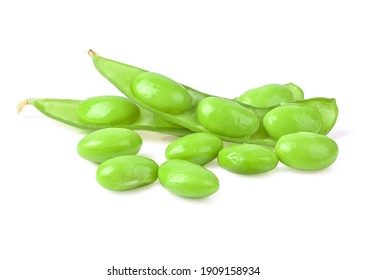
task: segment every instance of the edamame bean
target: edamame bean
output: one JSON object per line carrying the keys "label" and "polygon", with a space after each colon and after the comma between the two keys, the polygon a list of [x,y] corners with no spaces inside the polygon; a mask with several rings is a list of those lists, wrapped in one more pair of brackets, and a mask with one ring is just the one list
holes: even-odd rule
{"label": "edamame bean", "polygon": [[183,86],[171,79],[162,75],[155,73],[149,72],[145,72],[136,77],[134,81],[133,86],[136,97],[140,99],[154,108],[158,109],[166,113],[173,114],[177,114],[182,112],[188,109],[192,104],[191,97]]}
{"label": "edamame bean", "polygon": [[277,139],[284,135],[299,132],[310,132],[319,133],[322,127],[323,122],[321,114],[314,107],[303,104],[285,104],[271,110],[264,116],[263,121],[264,126],[269,135],[274,138]]}
{"label": "edamame bean", "polygon": [[158,176],[159,180],[164,187],[171,192],[179,196],[190,198],[201,198],[209,196],[216,192],[219,188],[219,182],[217,178],[213,173],[201,166],[185,160],[177,159],[173,159],[167,161],[161,165],[158,171]]}
{"label": "edamame bean", "polygon": [[140,114],[139,107],[126,98],[118,96],[95,96],[87,99],[81,102],[78,109],[78,114],[81,119],[85,122],[93,124],[123,124],[130,124],[136,121]]}
{"label": "edamame bean", "polygon": [[282,163],[293,168],[307,170],[317,170],[325,168],[331,165],[336,159],[338,155],[338,146],[332,139],[324,135],[307,132],[301,132],[297,133],[282,136],[278,141],[275,147],[275,151]]}
{"label": "edamame bean", "polygon": [[138,188],[153,183],[157,179],[158,165],[152,160],[148,158],[140,156],[120,156],[108,160],[104,162],[99,166],[96,174],[96,178],[99,184],[105,188],[114,191],[123,191]]}
{"label": "edamame bean", "polygon": [[275,168],[278,163],[278,159],[275,153],[269,148],[263,146],[252,144],[236,144],[227,147],[221,150],[218,155],[218,162],[221,167],[229,171],[240,174],[244,174],[246,175],[263,173],[271,170]]}
{"label": "edamame bean", "polygon": [[216,134],[231,137],[242,137],[254,134],[259,129],[259,120],[253,112],[233,101],[217,97],[208,97],[201,101],[197,109],[197,115],[200,122],[206,129]]}
{"label": "edamame bean", "polygon": [[281,104],[279,103],[295,101],[292,91],[287,85],[273,84],[269,84],[257,88],[251,89],[247,91],[237,98],[236,100],[243,103],[257,107],[268,107]]}
{"label": "edamame bean", "polygon": [[99,130],[95,131],[82,138],[77,147],[77,150],[80,156],[88,160],[93,162],[100,163],[104,161],[117,156],[128,155],[134,155],[138,153],[140,149],[142,144],[142,140],[140,136],[135,132],[127,129],[121,128],[106,128]]}
{"label": "edamame bean", "polygon": [[181,159],[189,161],[199,165],[203,165],[213,160],[217,155],[219,151],[223,148],[223,144],[222,140],[218,137],[214,135],[206,133],[194,133],[189,135],[182,137],[174,141],[167,146],[165,155],[167,159]]}

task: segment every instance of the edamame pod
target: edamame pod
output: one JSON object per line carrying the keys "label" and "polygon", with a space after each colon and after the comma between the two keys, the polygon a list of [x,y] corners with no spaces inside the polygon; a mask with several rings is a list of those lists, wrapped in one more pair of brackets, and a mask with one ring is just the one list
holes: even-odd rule
{"label": "edamame pod", "polygon": [[139,151],[142,145],[142,140],[140,136],[134,131],[122,128],[105,128],[93,132],[81,139],[77,146],[77,150],[79,155],[85,159],[96,163],[100,163],[111,158],[124,155],[136,155]]}
{"label": "edamame pod", "polygon": [[278,163],[278,159],[275,153],[270,149],[266,147],[260,145],[250,144],[236,144],[227,147],[221,150],[218,155],[218,164],[223,168],[227,170],[235,173],[248,175],[255,174],[263,173],[271,170],[275,168]]}
{"label": "edamame pod", "polygon": [[269,84],[257,88],[251,89],[247,91],[237,98],[236,100],[243,103],[257,107],[268,107],[281,104],[281,103],[288,102],[297,101],[295,100],[303,99],[303,91],[297,86],[293,84],[279,85],[281,84]]}
{"label": "edamame pod", "polygon": [[78,108],[78,115],[82,121],[92,124],[107,125],[124,125],[134,123],[138,118],[140,114],[139,107],[126,98],[119,96],[95,96],[87,99],[81,102]]}
{"label": "edamame pod", "polygon": [[105,188],[114,191],[124,191],[133,189],[153,183],[157,179],[158,165],[152,160],[148,158],[140,156],[120,156],[108,160],[100,164],[96,173],[96,178],[99,184]]}
{"label": "edamame pod", "polygon": [[188,198],[201,198],[209,196],[215,193],[219,188],[219,182],[217,178],[213,173],[201,166],[185,160],[177,159],[173,159],[167,161],[160,166],[158,172],[158,177],[161,184],[168,190],[176,195]]}
{"label": "edamame pod", "polygon": [[65,99],[38,99],[32,98],[24,101],[19,104],[18,109],[19,113],[25,105],[32,105],[43,114],[53,119],[68,125],[82,129],[92,131],[110,127],[118,127],[136,130],[145,130],[180,136],[192,133],[192,131],[164,119],[144,109],[139,107],[139,114],[137,119],[133,122],[129,124],[116,124],[102,123],[98,124],[94,123],[87,123],[80,118],[80,112],[78,113],[80,109],[80,105],[83,101],[79,100]]}
{"label": "edamame pod", "polygon": [[[172,114],[160,110],[156,105],[152,106],[140,99],[139,92],[135,92],[134,87],[134,82],[137,77],[147,71],[136,67],[115,61],[101,57],[91,50],[89,53],[97,70],[131,100],[143,108],[152,112],[166,119],[189,129],[193,131],[211,133],[199,120],[198,115],[198,107],[201,101],[211,96],[181,84],[182,86],[190,96],[192,104],[188,109],[178,113]],[[260,124],[259,128],[251,135],[251,131],[244,136],[240,132],[239,136],[232,134],[228,135],[224,135],[216,133],[217,136],[226,141],[240,143],[253,143],[267,145],[275,145],[275,141],[265,130],[262,124],[262,120],[265,114],[275,107],[259,108],[244,104],[240,102],[232,100],[235,103],[245,108],[255,114]],[[334,99],[320,98],[314,98],[314,99],[294,101],[297,103],[302,102],[312,103],[312,105],[326,110],[319,110],[322,114],[323,124],[320,133],[326,134],[333,126],[337,117],[337,107]],[[301,91],[296,85],[288,85],[294,95],[301,95]],[[224,98],[220,98],[223,102],[230,101],[229,99]],[[160,79],[156,79],[156,86],[160,83]],[[219,124],[221,125],[226,121],[224,120]],[[164,82],[160,85],[164,86]]]}
{"label": "edamame pod", "polygon": [[281,162],[289,167],[298,169],[309,170],[316,170],[323,169],[331,165],[336,159],[338,155],[338,146],[332,139],[324,135],[307,132],[300,132],[298,133],[290,134],[282,136],[278,141],[275,147],[275,151]]}
{"label": "edamame pod", "polygon": [[271,110],[264,116],[263,121],[264,126],[269,135],[274,138],[277,139],[284,135],[299,132],[310,132],[319,133],[322,127],[323,120],[321,115],[315,107],[309,106],[305,104],[285,104]]}
{"label": "edamame pod", "polygon": [[165,154],[167,159],[181,159],[189,161],[199,165],[203,165],[213,160],[217,155],[219,151],[223,148],[223,144],[222,140],[218,137],[212,134],[204,133],[195,133],[179,138],[167,146]]}

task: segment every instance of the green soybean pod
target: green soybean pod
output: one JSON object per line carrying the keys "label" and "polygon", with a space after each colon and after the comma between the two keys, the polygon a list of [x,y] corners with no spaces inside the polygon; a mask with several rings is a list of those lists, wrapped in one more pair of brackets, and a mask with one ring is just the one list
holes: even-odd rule
{"label": "green soybean pod", "polygon": [[168,190],[176,195],[188,198],[201,198],[209,196],[216,192],[219,188],[219,182],[217,178],[213,173],[201,166],[185,160],[177,159],[173,159],[167,161],[161,165],[158,171],[158,177],[161,184]]}
{"label": "green soybean pod", "polygon": [[197,109],[197,117],[201,124],[208,130],[213,133],[230,137],[239,137],[248,136],[254,134],[259,128],[260,123],[258,118],[255,113],[235,102],[230,100],[217,97],[207,97],[200,102]]}
{"label": "green soybean pod", "polygon": [[221,150],[218,155],[218,164],[223,168],[234,173],[247,175],[263,173],[269,171],[273,169],[277,166],[278,162],[278,158],[274,152],[269,148],[260,145],[250,144],[236,144],[227,147]]}
{"label": "green soybean pod", "polygon": [[206,133],[194,133],[189,135],[179,138],[167,146],[165,154],[167,159],[181,159],[189,161],[199,165],[203,165],[211,161],[216,157],[218,153],[223,147],[223,141],[218,137],[214,135]]}
{"label": "green soybean pod", "polygon": [[277,139],[284,135],[299,132],[308,132],[319,133],[322,127],[323,123],[322,115],[318,111],[316,108],[299,103],[300,104],[285,104],[275,108],[270,111],[264,116],[263,121],[264,126],[269,135],[274,138]]}
{"label": "green soybean pod", "polygon": [[81,102],[78,108],[78,114],[81,120],[87,123],[108,125],[119,124],[125,125],[126,124],[130,124],[136,121],[140,114],[140,110],[136,105],[126,98],[118,96],[96,96],[87,99]]}
{"label": "green soybean pod", "polygon": [[171,79],[163,75],[151,72],[144,72],[136,77],[133,84],[133,88],[137,98],[148,104],[154,108],[170,114],[177,114],[182,112],[190,108],[192,104],[192,100],[190,95],[182,85]]}
{"label": "green soybean pod", "polygon": [[300,132],[298,133],[290,134],[282,136],[278,141],[275,147],[275,151],[281,162],[289,167],[304,170],[317,170],[325,168],[331,165],[336,159],[338,155],[338,147],[335,141],[328,137],[327,136],[308,132]]}
{"label": "green soybean pod", "polygon": [[138,153],[142,145],[142,140],[140,136],[135,132],[131,130],[122,128],[105,128],[93,132],[81,139],[77,146],[77,150],[79,155],[85,159],[96,163],[100,163],[104,161],[117,156],[128,155],[134,155]]}
{"label": "green soybean pod", "polygon": [[105,188],[114,191],[124,191],[144,186],[153,183],[157,178],[158,168],[158,164],[152,160],[148,158],[140,156],[134,156],[120,156],[108,160],[99,165],[96,174],[96,178],[99,184]]}
{"label": "green soybean pod", "polygon": [[247,91],[237,98],[235,99],[238,101],[252,106],[259,107],[268,107],[272,106],[277,105],[284,102],[290,102],[295,100],[292,91],[288,86],[279,84],[269,84],[257,88],[251,89]]}

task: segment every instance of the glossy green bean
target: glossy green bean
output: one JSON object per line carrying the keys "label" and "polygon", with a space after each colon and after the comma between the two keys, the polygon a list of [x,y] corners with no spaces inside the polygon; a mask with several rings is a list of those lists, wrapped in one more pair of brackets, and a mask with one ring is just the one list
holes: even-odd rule
{"label": "glossy green bean", "polygon": [[223,144],[222,140],[218,137],[212,134],[202,133],[194,133],[189,135],[184,136],[172,142],[167,146],[165,154],[167,159],[181,159],[189,161],[199,165],[203,165],[213,160],[217,155],[219,151],[223,148]]}
{"label": "glossy green bean", "polygon": [[219,187],[219,180],[211,171],[201,166],[185,160],[177,159],[173,159],[167,161],[160,166],[158,172],[158,177],[161,184],[169,191],[177,195],[188,198],[201,198],[209,196],[218,191]]}
{"label": "glossy green bean", "polygon": [[104,161],[101,165],[100,163],[96,173],[96,178],[99,184],[105,188],[114,191],[124,191],[133,189],[151,184],[157,179],[158,169],[158,164],[152,160],[146,157],[130,155],[120,156]]}
{"label": "glossy green bean", "polygon": [[277,84],[270,84],[262,86],[257,88],[251,89],[247,91],[235,99],[236,100],[243,103],[257,107],[268,107],[280,104],[286,102],[291,102],[302,99],[304,98],[304,94],[301,88],[292,83],[283,85]]}
{"label": "glossy green bean", "polygon": [[329,167],[336,159],[338,155],[338,147],[335,141],[328,137],[327,136],[309,132],[300,132],[282,136],[278,141],[275,147],[275,151],[282,163],[292,168],[306,170],[320,170]]}

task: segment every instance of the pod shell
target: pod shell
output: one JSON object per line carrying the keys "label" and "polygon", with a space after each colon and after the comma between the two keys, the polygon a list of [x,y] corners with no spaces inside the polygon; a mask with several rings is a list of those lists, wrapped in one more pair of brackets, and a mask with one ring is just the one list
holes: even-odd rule
{"label": "pod shell", "polygon": [[297,133],[282,136],[278,141],[275,147],[275,151],[281,162],[289,167],[304,170],[317,170],[326,168],[332,164],[336,159],[338,155],[338,147],[335,141],[324,135],[307,132],[301,132]]}
{"label": "pod shell", "polygon": [[212,172],[201,166],[185,160],[177,159],[173,159],[167,161],[160,166],[158,173],[158,177],[161,184],[168,190],[176,195],[188,198],[201,198],[209,196],[216,192],[219,188],[219,182],[217,177]]}
{"label": "pod shell", "polygon": [[138,99],[152,107],[166,113],[171,114],[177,114],[187,110],[191,107],[192,103],[192,99],[190,95],[182,85],[171,79],[163,75],[151,72],[144,72],[135,78],[133,85],[134,94]]}
{"label": "pod shell", "polygon": [[197,109],[197,115],[200,122],[206,129],[213,133],[229,137],[240,137],[249,136],[255,133],[259,128],[260,123],[258,118],[255,113],[235,102],[227,99],[216,97],[207,97],[200,102]]}
{"label": "pod shell", "polygon": [[211,161],[216,157],[218,153],[223,147],[223,141],[218,137],[214,135],[206,133],[195,133],[179,138],[171,143],[167,146],[165,155],[167,159],[181,159],[189,161],[199,165],[203,165]]}
{"label": "pod shell", "polygon": [[121,125],[130,124],[136,121],[140,114],[140,110],[137,105],[132,102],[126,98],[118,96],[95,96],[87,99],[81,102],[77,110],[79,118],[86,123],[95,124],[108,125],[119,124]]}
{"label": "pod shell", "polygon": [[144,186],[153,183],[157,178],[159,164],[148,158],[140,156],[120,156],[108,160],[99,165],[96,174],[96,178],[99,184],[105,188],[114,191],[122,191],[129,190]]}
{"label": "pod shell", "polygon": [[274,152],[269,148],[260,145],[250,144],[236,144],[227,147],[221,150],[218,155],[218,164],[223,168],[234,173],[249,175],[263,173],[269,171],[273,169],[277,166],[278,162],[278,158]]}
{"label": "pod shell", "polygon": [[142,140],[140,136],[135,132],[131,130],[123,128],[105,128],[93,132],[81,139],[77,146],[77,151],[79,155],[85,159],[96,163],[100,163],[111,158],[124,155],[136,155],[139,151],[142,145]]}
{"label": "pod shell", "polygon": [[266,114],[263,119],[263,123],[266,130],[271,137],[277,139],[284,135],[299,132],[308,132],[319,133],[322,127],[323,123],[322,117],[318,110],[310,106],[302,104],[285,104],[280,106],[273,109]]}

